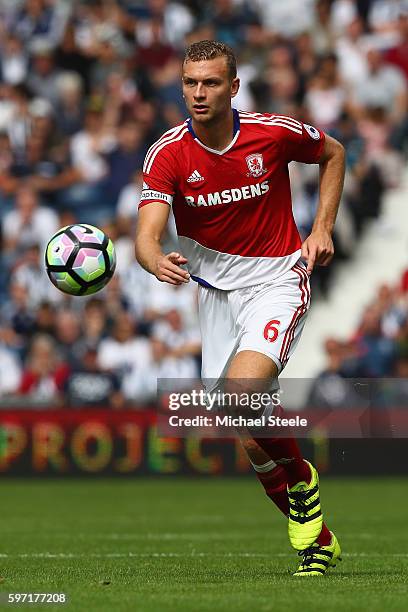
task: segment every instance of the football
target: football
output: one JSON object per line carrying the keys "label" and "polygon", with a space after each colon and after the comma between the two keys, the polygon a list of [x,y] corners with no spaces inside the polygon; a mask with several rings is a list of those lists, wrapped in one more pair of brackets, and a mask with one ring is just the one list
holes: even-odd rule
{"label": "football", "polygon": [[91,225],[85,224],[75,224],[60,229],[48,242],[45,253],[45,262],[47,273],[51,281],[58,289],[67,294],[79,296],[89,295],[98,292],[108,283],[114,272],[116,264],[116,256],[113,242],[103,231]]}

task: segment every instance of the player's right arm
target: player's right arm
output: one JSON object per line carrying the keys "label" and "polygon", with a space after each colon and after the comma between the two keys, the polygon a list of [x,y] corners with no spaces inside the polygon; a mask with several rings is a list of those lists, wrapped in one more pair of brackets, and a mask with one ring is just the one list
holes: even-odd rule
{"label": "player's right arm", "polygon": [[174,161],[176,156],[170,150],[169,146],[172,140],[172,134],[179,129],[174,128],[150,148],[146,156],[143,167],[143,188],[139,205],[135,248],[136,260],[149,272],[155,275],[158,280],[176,285],[189,281],[190,275],[181,266],[188,262],[180,253],[174,252],[164,254],[161,247],[161,240],[167,226],[171,206],[176,188],[176,171]]}
{"label": "player's right arm", "polygon": [[187,259],[177,252],[172,252],[168,254],[164,254],[161,247],[161,239],[166,228],[169,216],[170,207],[166,204],[160,201],[153,201],[139,209],[137,227],[135,249],[136,258],[142,267],[154,275],[161,281],[176,285],[189,281],[190,275],[180,266],[187,263]]}

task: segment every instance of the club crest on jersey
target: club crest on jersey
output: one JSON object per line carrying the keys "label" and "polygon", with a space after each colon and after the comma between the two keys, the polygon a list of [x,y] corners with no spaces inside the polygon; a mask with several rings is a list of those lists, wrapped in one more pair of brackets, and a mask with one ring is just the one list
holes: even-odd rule
{"label": "club crest on jersey", "polygon": [[313,126],[307,124],[303,124],[306,130],[310,137],[316,140],[319,140],[320,138],[320,134],[318,130]]}
{"label": "club crest on jersey", "polygon": [[248,178],[249,176],[257,178],[261,176],[268,171],[263,167],[263,155],[259,153],[249,155],[245,158],[249,171],[247,174]]}

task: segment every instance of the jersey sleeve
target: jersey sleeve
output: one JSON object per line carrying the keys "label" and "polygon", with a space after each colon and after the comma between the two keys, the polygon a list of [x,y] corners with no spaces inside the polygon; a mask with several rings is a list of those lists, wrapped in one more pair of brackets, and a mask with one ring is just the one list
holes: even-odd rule
{"label": "jersey sleeve", "polygon": [[324,148],[325,138],[325,133],[313,126],[293,120],[293,122],[280,128],[280,145],[283,157],[287,162],[294,161],[311,164],[318,163]]}
{"label": "jersey sleeve", "polygon": [[174,156],[168,150],[168,146],[164,151],[155,145],[153,145],[146,155],[143,167],[143,186],[140,199],[139,208],[149,203],[158,201],[172,206],[173,198],[175,191],[175,173]]}

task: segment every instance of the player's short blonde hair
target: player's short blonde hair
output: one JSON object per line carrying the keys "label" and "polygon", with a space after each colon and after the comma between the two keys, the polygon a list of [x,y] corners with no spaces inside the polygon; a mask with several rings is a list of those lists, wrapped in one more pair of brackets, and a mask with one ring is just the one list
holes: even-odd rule
{"label": "player's short blonde hair", "polygon": [[226,59],[229,72],[231,79],[236,78],[237,74],[236,59],[232,49],[227,45],[221,42],[207,40],[203,40],[191,44],[186,50],[183,62],[184,63],[188,61],[197,61],[210,60],[219,57],[225,57]]}

